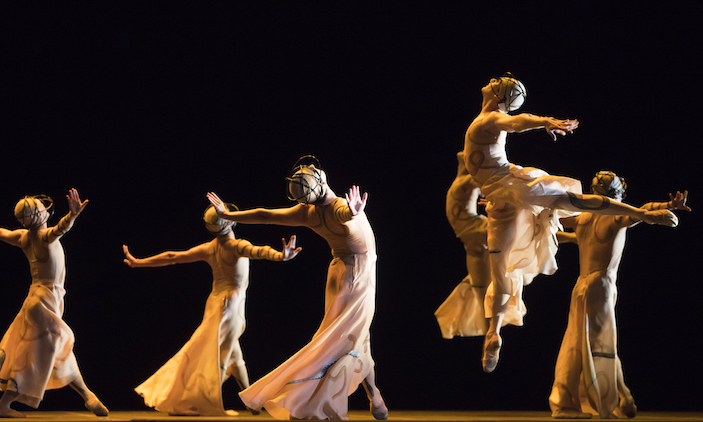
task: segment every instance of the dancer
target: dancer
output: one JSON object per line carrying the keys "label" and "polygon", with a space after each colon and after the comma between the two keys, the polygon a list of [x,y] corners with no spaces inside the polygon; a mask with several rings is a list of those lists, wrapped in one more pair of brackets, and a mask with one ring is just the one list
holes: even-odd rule
{"label": "dancer", "polygon": [[374,362],[371,356],[369,328],[375,311],[376,253],[374,234],[364,212],[368,194],[361,197],[358,186],[353,186],[345,196],[347,200],[337,197],[327,184],[326,175],[315,158],[311,158],[312,164],[305,164],[304,156],[294,168],[295,173],[289,179],[290,197],[300,203],[292,207],[279,209],[257,209],[242,211],[226,211],[221,200],[213,192],[207,195],[221,217],[244,223],[308,227],[325,239],[331,248],[333,259],[329,266],[325,295],[325,313],[321,324],[309,343],[284,363],[240,393],[241,398],[247,406],[256,409],[263,407],[276,419],[347,419],[348,397],[362,382],[371,404],[371,412],[376,419],[387,419],[388,411],[375,382]]}
{"label": "dancer", "polygon": [[[219,218],[211,205],[203,216],[207,228],[216,238],[185,251],[168,251],[150,257],[138,259],[131,255],[127,246],[123,245],[125,257],[124,262],[132,268],[147,267],[160,267],[174,264],[204,261],[210,265],[213,275],[212,291],[208,297],[202,322],[182,349],[154,374],[134,390],[142,396],[147,405],[170,415],[207,416],[237,415],[236,411],[224,409],[222,395],[222,383],[232,375],[242,390],[249,386],[249,379],[239,340],[245,328],[245,306],[246,292],[249,282],[249,259],[264,259],[274,261],[287,261],[293,258],[302,250],[296,247],[296,239],[293,235],[287,244],[283,238],[283,251],[279,252],[268,246],[254,246],[249,241],[235,238],[233,228],[235,223]],[[229,208],[236,209],[235,205],[227,204]]]}
{"label": "dancer", "polygon": [[88,200],[81,201],[77,190],[72,188],[67,196],[70,211],[55,226],[49,227],[47,222],[52,213],[53,200],[45,195],[28,196],[20,200],[15,207],[15,216],[25,228],[14,230],[0,229],[0,240],[22,249],[29,262],[32,283],[22,307],[0,342],[0,388],[3,392],[0,402],[0,417],[23,417],[25,415],[9,407],[14,400],[37,409],[46,390],[70,386],[83,398],[86,408],[98,416],[108,416],[108,410],[86,385],[78,367],[73,348],[75,339],[73,331],[63,320],[66,270],[64,250],[59,239],[70,230],[74,222],[87,205]]}
{"label": "dancer", "polygon": [[[592,413],[604,418],[624,415],[631,418],[637,413],[632,394],[624,382],[621,362],[617,352],[617,337],[615,313],[617,294],[616,279],[625,244],[627,229],[638,224],[641,220],[631,217],[600,215],[585,212],[580,215],[563,219],[563,226],[576,231],[568,233],[559,233],[560,242],[573,242],[579,245],[580,274],[572,293],[568,324],[558,356],[555,371],[555,379],[549,400],[553,418],[590,418]],[[624,198],[626,186],[623,179],[611,172],[603,171],[596,174],[592,182],[592,192],[609,197],[618,202]],[[653,210],[673,209],[691,211],[686,204],[688,192],[670,195],[670,201],[645,204],[642,208]],[[587,392],[585,396],[579,394],[579,389]]]}
{"label": "dancer", "polygon": [[505,147],[508,133],[544,128],[555,141],[558,135],[572,133],[578,126],[578,120],[559,120],[552,117],[542,117],[529,114],[511,115],[507,113],[519,109],[526,97],[526,91],[523,84],[509,74],[500,78],[493,78],[482,89],[482,109],[466,131],[464,149],[466,167],[480,188],[487,201],[488,227],[487,239],[490,257],[492,293],[487,293],[486,304],[489,304],[491,319],[485,339],[482,360],[484,371],[491,372],[496,368],[502,343],[500,331],[510,306],[515,306],[521,301],[509,299],[518,297],[522,284],[529,283],[536,274],[552,274],[556,269],[555,255],[557,247],[554,235],[558,229],[558,219],[584,211],[600,214],[630,216],[649,223],[673,224],[673,214],[635,208],[622,203],[609,201],[606,197],[595,195],[582,195],[580,183],[576,180],[566,177],[552,176],[536,168],[523,168],[508,161]]}
{"label": "dancer", "polygon": [[467,276],[460,282],[436,311],[435,315],[443,337],[449,339],[455,336],[477,336],[486,334],[488,323],[484,308],[486,289],[490,283],[490,267],[487,243],[487,220],[485,216],[478,213],[477,205],[480,190],[466,168],[463,152],[459,152],[457,156],[458,162],[457,174],[446,195],[446,216],[457,238],[462,241],[466,255]]}

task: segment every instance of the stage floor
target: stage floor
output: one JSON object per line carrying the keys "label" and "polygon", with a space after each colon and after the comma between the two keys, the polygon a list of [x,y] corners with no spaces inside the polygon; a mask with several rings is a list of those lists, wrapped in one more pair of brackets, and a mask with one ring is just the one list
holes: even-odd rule
{"label": "stage floor", "polygon": [[[275,420],[264,412],[260,415],[254,416],[247,412],[240,412],[239,416],[225,417],[173,417],[166,414],[154,411],[112,411],[108,417],[97,417],[86,411],[77,412],[63,411],[24,411],[28,421],[69,421],[73,422],[88,421],[166,421],[270,421]],[[389,421],[400,421],[409,422],[413,421],[464,422],[538,422],[547,421],[552,422],[557,420],[551,418],[548,411],[541,412],[535,411],[392,411],[389,416]],[[690,422],[703,421],[703,412],[639,412],[634,421]],[[349,411],[350,421],[370,421],[375,420],[368,411]]]}

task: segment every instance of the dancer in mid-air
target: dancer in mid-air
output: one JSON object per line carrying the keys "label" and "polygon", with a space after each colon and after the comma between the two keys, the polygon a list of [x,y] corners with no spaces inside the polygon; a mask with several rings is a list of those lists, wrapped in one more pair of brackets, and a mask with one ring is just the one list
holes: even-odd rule
{"label": "dancer in mid-air", "polygon": [[[131,267],[160,267],[168,265],[201,261],[207,262],[211,267],[213,276],[212,291],[207,300],[203,320],[190,339],[176,354],[153,375],[134,390],[143,396],[146,405],[171,415],[206,416],[237,415],[235,411],[223,409],[222,384],[232,375],[242,390],[249,387],[249,379],[239,340],[245,328],[245,307],[246,291],[249,284],[249,259],[264,259],[274,261],[287,261],[295,257],[302,248],[297,247],[294,235],[287,244],[283,239],[283,251],[279,252],[268,246],[254,246],[248,240],[235,238],[232,221],[219,218],[211,205],[204,214],[206,227],[216,238],[185,251],[168,251],[146,258],[135,258],[124,244],[125,263]],[[233,205],[227,204],[228,209],[237,209]]]}
{"label": "dancer in mid-air", "polygon": [[59,239],[70,230],[76,219],[86,207],[88,200],[81,201],[77,189],[71,189],[67,197],[70,211],[55,226],[49,227],[47,222],[51,215],[53,201],[45,195],[28,196],[20,200],[15,207],[15,216],[25,228],[14,230],[0,228],[0,240],[22,249],[29,262],[32,283],[22,307],[0,342],[0,388],[3,392],[0,402],[0,417],[25,417],[21,413],[9,407],[15,400],[36,409],[44,397],[45,390],[70,386],[83,398],[86,408],[98,416],[108,416],[108,410],[86,385],[77,364],[73,349],[75,338],[72,329],[63,321],[66,267],[64,251]]}
{"label": "dancer in mid-air", "polygon": [[490,284],[490,265],[487,244],[487,216],[478,213],[478,202],[480,190],[466,168],[463,152],[459,152],[457,156],[458,162],[457,174],[447,192],[445,204],[446,216],[457,238],[463,243],[467,274],[435,312],[435,316],[439,325],[443,337],[449,339],[455,336],[484,336],[488,327],[488,320],[485,315],[484,302],[487,288]]}
{"label": "dancer in mid-air", "polygon": [[[624,382],[622,366],[617,350],[617,333],[615,311],[617,296],[616,278],[625,245],[627,229],[640,223],[639,218],[616,215],[600,215],[585,212],[562,220],[563,227],[575,230],[568,233],[558,233],[560,242],[578,243],[580,268],[579,278],[572,292],[568,323],[557,359],[554,383],[549,400],[553,418],[592,418],[592,412],[603,418],[627,416],[634,417],[637,409],[630,391]],[[614,201],[620,202],[624,197],[627,186],[622,178],[611,172],[601,171],[593,178],[591,192],[609,197]],[[646,203],[642,208],[650,210],[665,210],[670,209],[692,211],[686,204],[688,191],[670,196],[670,201]]]}
{"label": "dancer in mid-air", "polygon": [[502,343],[500,330],[511,303],[520,303],[514,299],[519,293],[522,285],[538,274],[551,274],[557,269],[554,257],[557,247],[554,235],[558,229],[558,219],[586,211],[598,214],[628,216],[650,223],[673,225],[673,214],[666,210],[650,211],[614,201],[599,195],[581,195],[581,184],[576,179],[550,175],[539,169],[519,166],[508,162],[506,150],[507,134],[544,128],[555,141],[557,136],[573,132],[580,123],[576,120],[562,120],[523,113],[516,115],[507,114],[521,107],[526,97],[526,90],[522,83],[509,74],[499,78],[493,78],[482,89],[482,109],[469,126],[465,134],[464,155],[466,166],[487,201],[488,229],[487,241],[489,249],[493,295],[487,295],[486,304],[490,306],[491,321],[485,338],[482,360],[484,371],[491,372],[496,368]]}
{"label": "dancer in mid-air", "polygon": [[325,298],[325,313],[321,324],[309,343],[277,368],[239,394],[246,406],[255,409],[265,408],[276,419],[347,419],[348,397],[362,383],[369,399],[372,413],[376,419],[387,419],[388,411],[375,381],[375,364],[371,356],[370,339],[370,327],[375,311],[376,275],[376,248],[374,234],[364,211],[368,194],[360,195],[359,187],[353,186],[345,196],[346,200],[338,197],[327,184],[327,177],[315,158],[311,164],[301,159],[289,180],[290,197],[300,203],[292,207],[277,209],[257,209],[241,211],[227,211],[219,198],[213,192],[207,195],[221,217],[248,224],[271,224],[308,227],[325,239],[331,248],[333,257],[328,270]]}

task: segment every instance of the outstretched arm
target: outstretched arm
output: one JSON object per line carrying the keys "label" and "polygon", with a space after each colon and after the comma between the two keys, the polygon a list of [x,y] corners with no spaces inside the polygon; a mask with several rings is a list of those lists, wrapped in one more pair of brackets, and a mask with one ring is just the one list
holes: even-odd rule
{"label": "outstretched arm", "polygon": [[555,142],[557,139],[557,134],[564,136],[568,133],[572,133],[577,128],[579,124],[578,120],[574,119],[561,120],[551,117],[547,117],[537,116],[525,113],[512,116],[500,112],[496,112],[491,115],[494,124],[500,130],[505,131],[510,133],[515,132],[522,132],[533,129],[544,128]]}
{"label": "outstretched arm", "polygon": [[27,232],[27,229],[8,230],[4,228],[0,228],[0,240],[13,246],[21,247],[21,238],[23,234]]}
{"label": "outstretched arm", "polygon": [[240,223],[249,224],[271,224],[287,226],[307,226],[305,216],[305,207],[298,205],[289,208],[271,209],[257,208],[257,209],[241,211],[227,211],[223,201],[213,192],[209,192],[206,196],[215,209],[219,217]]}
{"label": "outstretched arm", "polygon": [[49,228],[44,232],[42,237],[47,243],[51,243],[58,239],[71,229],[75,220],[85,208],[89,202],[87,199],[81,202],[78,192],[75,188],[69,191],[69,193],[66,197],[69,205],[69,213],[62,218],[57,225]]}
{"label": "outstretched arm", "polygon": [[283,245],[282,253],[267,245],[261,246],[256,246],[247,241],[242,239],[236,240],[236,250],[239,255],[252,259],[264,259],[272,261],[288,261],[294,258],[303,249],[300,247],[296,247],[296,237],[294,234],[286,244],[285,238],[282,239]]}
{"label": "outstretched arm", "polygon": [[667,202],[651,202],[644,205],[641,207],[649,210],[657,210],[661,209],[678,210],[693,211],[690,207],[686,205],[688,197],[688,192],[687,190],[682,193],[678,190],[675,195],[670,193],[669,196],[670,200]]}
{"label": "outstretched arm", "polygon": [[[670,200],[666,202],[650,202],[645,204],[640,208],[650,211],[658,211],[663,212],[663,210],[683,210],[689,212],[693,210],[686,204],[688,196],[688,192],[687,190],[682,193],[678,190],[675,195],[673,194],[669,193]],[[622,219],[622,224],[626,226],[632,226],[642,221],[643,220],[631,216]]]}
{"label": "outstretched arm", "polygon": [[186,251],[167,251],[153,256],[140,259],[133,256],[130,252],[127,245],[123,245],[123,251],[125,255],[124,263],[133,268],[150,267],[161,267],[169,265],[202,261],[206,259],[207,247],[207,242]]}

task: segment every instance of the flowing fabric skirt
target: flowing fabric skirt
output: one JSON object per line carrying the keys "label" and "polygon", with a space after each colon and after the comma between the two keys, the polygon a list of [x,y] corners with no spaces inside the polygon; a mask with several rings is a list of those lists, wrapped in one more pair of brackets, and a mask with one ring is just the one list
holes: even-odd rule
{"label": "flowing fabric skirt", "polygon": [[488,324],[485,314],[484,301],[486,287],[472,286],[471,281],[471,275],[468,275],[462,282],[458,284],[447,298],[436,311],[435,315],[442,334],[443,338],[450,339],[456,336],[462,336],[462,337],[483,335],[487,332]]}
{"label": "flowing fabric skirt", "polygon": [[245,295],[234,289],[209,294],[202,322],[185,345],[153,375],[134,390],[144,398],[146,405],[160,411],[175,414],[197,414],[205,416],[228,415],[223,406],[222,393],[222,383],[227,379],[226,371],[228,367],[242,359],[238,340],[245,328],[244,307]]}
{"label": "flowing fabric skirt", "polygon": [[487,316],[492,316],[493,294],[499,293],[512,295],[504,323],[522,325],[526,309],[522,297],[522,289],[538,274],[552,275],[558,267],[555,257],[557,250],[556,232],[562,228],[558,220],[578,213],[553,208],[554,201],[566,192],[582,194],[580,181],[571,178],[551,175],[539,169],[511,164],[503,174],[494,175],[480,189],[490,204],[486,208],[488,215],[488,251],[500,251],[506,262],[506,275],[497,280],[493,280],[487,291],[485,303]]}
{"label": "flowing fabric skirt", "polygon": [[75,339],[72,330],[62,319],[65,291],[62,286],[47,286],[36,283],[30,286],[29,293],[20,310],[0,342],[0,360],[4,355],[4,360],[0,365],[0,390],[16,391],[19,395],[16,400],[34,408],[38,407],[47,389],[56,389],[67,385],[79,372],[73,349]]}
{"label": "flowing fabric skirt", "polygon": [[325,313],[322,323],[310,342],[277,368],[240,393],[243,402],[252,409],[264,408],[276,419],[345,419],[348,411],[348,396],[355,391],[373,368],[374,362],[371,355],[369,330],[375,310],[376,254],[360,254],[334,258],[329,267],[326,286]]}
{"label": "flowing fabric skirt", "polygon": [[596,272],[579,278],[572,294],[568,323],[559,353],[555,369],[555,378],[549,401],[553,411],[567,409],[599,414],[601,418],[608,418],[617,407],[619,402],[619,386],[622,375],[621,364],[617,354],[615,308],[617,293],[614,272]]}

